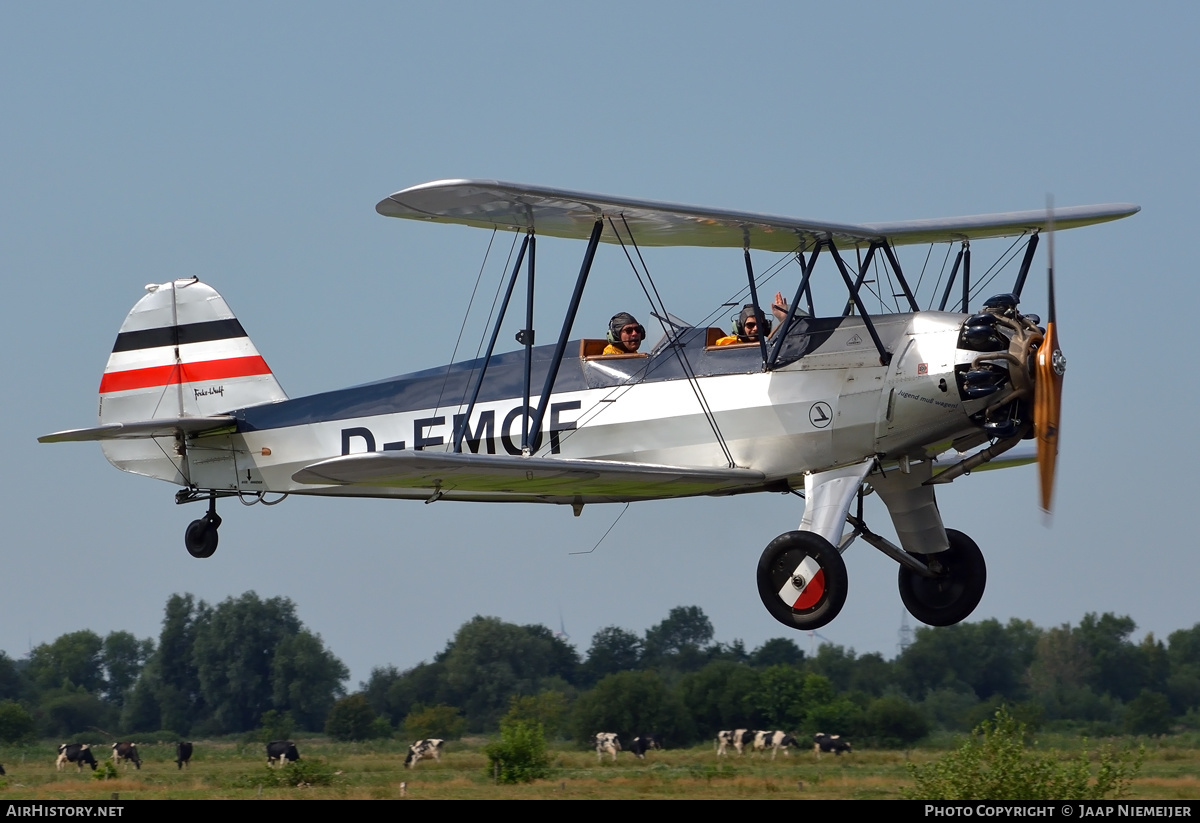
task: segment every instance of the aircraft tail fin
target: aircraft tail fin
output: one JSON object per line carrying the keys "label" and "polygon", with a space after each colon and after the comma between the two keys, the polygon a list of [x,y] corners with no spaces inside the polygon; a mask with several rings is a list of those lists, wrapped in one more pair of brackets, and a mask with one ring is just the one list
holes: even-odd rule
{"label": "aircraft tail fin", "polygon": [[[98,416],[101,426],[170,419],[214,417],[230,410],[288,399],[280,385],[231,310],[215,289],[193,278],[146,286],[147,294],[136,303],[122,325],[100,383]],[[178,449],[166,448],[161,435],[145,434],[142,439],[102,440],[105,455],[117,468],[183,483]]]}
{"label": "aircraft tail fin", "polygon": [[137,302],[122,325],[100,384],[99,423],[105,424],[170,417],[207,416],[238,408],[288,399],[271,371],[222,297],[211,287],[192,278],[146,287],[148,293]]}

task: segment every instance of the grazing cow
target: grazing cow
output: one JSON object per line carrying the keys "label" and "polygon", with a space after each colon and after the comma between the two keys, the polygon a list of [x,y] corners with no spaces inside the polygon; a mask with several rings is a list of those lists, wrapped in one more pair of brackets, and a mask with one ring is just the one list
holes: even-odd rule
{"label": "grazing cow", "polygon": [[193,751],[193,742],[179,741],[176,746],[177,754],[177,770],[181,770],[186,764],[190,768],[190,761]]}
{"label": "grazing cow", "polygon": [[112,757],[115,766],[119,766],[122,761],[134,763],[136,768],[140,770],[141,761],[137,751],[136,744],[131,742],[117,742],[112,745]]}
{"label": "grazing cow", "polygon": [[287,762],[294,762],[299,760],[300,756],[295,745],[292,741],[273,741],[266,744],[267,758],[267,762],[268,766],[277,766],[282,767]]}
{"label": "grazing cow", "polygon": [[828,753],[832,752],[839,757],[843,752],[852,752],[851,742],[841,739],[840,735],[828,735],[820,732],[814,735],[814,746],[813,751],[819,757],[822,752]]}
{"label": "grazing cow", "polygon": [[611,733],[601,732],[594,735],[591,739],[591,744],[594,746],[598,756],[598,761],[601,761],[604,753],[611,753],[612,760],[615,761],[617,753],[622,749],[616,733]]}
{"label": "grazing cow", "polygon": [[444,741],[443,739],[421,739],[411,744],[403,766],[413,769],[418,761],[425,758],[430,758],[439,763]]}
{"label": "grazing cow", "polygon": [[79,772],[86,762],[94,772],[98,766],[88,744],[72,743],[70,744],[61,744],[58,748],[58,756],[56,762],[56,767],[59,771],[63,770],[68,763],[75,763]]}
{"label": "grazing cow", "polygon": [[756,733],[753,745],[756,752],[764,751],[769,747],[772,751],[772,760],[774,760],[778,751],[782,749],[787,756],[789,754],[788,747],[797,745],[796,739],[787,733],[780,731],[760,731]]}
{"label": "grazing cow", "polygon": [[652,749],[664,749],[663,743],[660,735],[643,735],[634,738],[632,742],[629,750],[640,759],[644,759],[645,752]]}
{"label": "grazing cow", "polygon": [[746,746],[752,746],[757,732],[752,730],[738,729],[733,732],[733,744],[739,755],[742,755]]}
{"label": "grazing cow", "polygon": [[728,730],[718,731],[716,740],[717,744],[717,756],[724,756],[728,747],[734,745],[734,732]]}

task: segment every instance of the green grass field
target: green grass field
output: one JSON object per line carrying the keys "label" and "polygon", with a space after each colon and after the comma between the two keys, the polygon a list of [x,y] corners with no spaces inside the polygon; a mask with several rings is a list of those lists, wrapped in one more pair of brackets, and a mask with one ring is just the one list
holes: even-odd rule
{"label": "green grass field", "polygon": [[[0,799],[107,800],[115,794],[121,799],[400,799],[586,798],[591,799],[677,798],[700,799],[897,799],[910,782],[905,762],[925,763],[944,753],[949,742],[909,751],[861,751],[840,757],[825,755],[818,759],[808,750],[771,760],[769,756],[717,757],[712,746],[649,753],[643,762],[625,751],[598,764],[595,753],[571,747],[551,747],[552,778],[525,786],[496,786],[488,775],[482,738],[450,742],[440,763],[422,761],[414,770],[402,767],[407,747],[399,742],[343,744],[317,738],[296,740],[314,786],[280,786],[281,772],[267,769],[262,745],[225,741],[197,741],[190,770],[179,771],[174,763],[174,745],[138,744],[144,764],[140,770],[122,766],[119,778],[100,781],[87,769],[80,775],[73,766],[59,773],[54,766],[56,744],[0,748],[0,761],[9,773],[0,779]],[[1200,747],[1190,737],[1147,741],[1146,760],[1132,789],[1135,799],[1200,799]],[[1078,749],[1080,741],[1043,741],[1062,750]],[[108,745],[94,744],[97,754],[108,753]],[[1118,748],[1130,741],[1113,741]]]}

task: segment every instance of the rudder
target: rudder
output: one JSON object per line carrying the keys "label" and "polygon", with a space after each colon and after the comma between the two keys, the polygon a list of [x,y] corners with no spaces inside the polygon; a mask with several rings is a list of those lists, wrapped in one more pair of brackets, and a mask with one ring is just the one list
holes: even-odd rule
{"label": "rudder", "polygon": [[[266,363],[219,292],[195,278],[145,286],[148,293],[137,302],[123,322],[101,380],[98,414],[101,425],[163,418],[200,417],[288,399]],[[106,458],[120,469],[185,484],[181,456],[160,437],[149,440],[114,440],[102,442]]]}

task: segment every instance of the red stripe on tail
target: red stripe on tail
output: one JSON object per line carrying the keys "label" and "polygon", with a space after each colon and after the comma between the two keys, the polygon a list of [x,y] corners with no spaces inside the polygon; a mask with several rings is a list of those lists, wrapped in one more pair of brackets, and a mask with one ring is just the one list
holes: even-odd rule
{"label": "red stripe on tail", "polygon": [[123,391],[159,387],[176,384],[209,381],[267,374],[272,373],[262,356],[241,357],[111,372],[106,373],[102,379],[99,390],[101,394]]}

